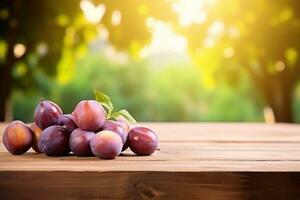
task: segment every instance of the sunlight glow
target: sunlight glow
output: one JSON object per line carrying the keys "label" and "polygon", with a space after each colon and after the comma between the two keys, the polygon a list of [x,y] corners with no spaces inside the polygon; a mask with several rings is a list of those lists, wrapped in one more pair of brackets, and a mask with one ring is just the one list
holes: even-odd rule
{"label": "sunlight glow", "polygon": [[218,38],[224,33],[225,29],[224,23],[221,21],[218,20],[214,21],[208,30],[207,35],[207,36],[204,41],[204,46],[209,48],[214,46]]}
{"label": "sunlight glow", "polygon": [[215,20],[209,29],[208,32],[209,35],[214,36],[221,35],[224,31],[224,23],[222,21],[216,20],[216,22]]}
{"label": "sunlight glow", "polygon": [[112,25],[116,26],[120,24],[121,22],[122,16],[120,11],[119,10],[115,10],[115,12],[114,10],[112,14],[111,21]]}
{"label": "sunlight glow", "polygon": [[202,23],[206,20],[207,14],[204,9],[204,6],[207,1],[201,0],[188,0],[190,1],[184,0],[179,0],[179,1],[175,3],[172,5],[172,9],[179,15],[179,21],[182,26],[188,26],[194,23]]}
{"label": "sunlight glow", "polygon": [[211,37],[208,37],[204,39],[204,46],[210,48],[208,47],[213,47],[215,43],[215,39]]}
{"label": "sunlight glow", "polygon": [[37,52],[40,56],[45,56],[48,52],[48,45],[44,42],[40,42],[37,46],[36,48]]}
{"label": "sunlight glow", "polygon": [[229,58],[233,57],[235,52],[233,48],[232,47],[228,47],[224,49],[223,54],[225,58]]}
{"label": "sunlight glow", "polygon": [[121,51],[117,51],[114,47],[110,46],[107,46],[103,51],[104,55],[113,63],[117,63],[118,64],[123,65],[129,62],[129,57],[127,53]]}
{"label": "sunlight glow", "polygon": [[98,29],[99,34],[99,38],[102,40],[107,40],[109,36],[109,31],[103,26],[99,26]]}
{"label": "sunlight glow", "polygon": [[94,24],[100,22],[105,13],[106,9],[105,5],[103,4],[99,4],[96,6],[88,0],[81,0],[80,5],[80,7],[83,12],[86,19],[90,22]]}
{"label": "sunlight glow", "polygon": [[187,42],[186,38],[175,33],[170,25],[166,23],[159,20],[154,19],[153,17],[149,17],[146,22],[153,36],[151,41],[150,44],[141,50],[141,57],[145,57],[151,54],[155,54],[161,52],[185,53],[187,49]]}
{"label": "sunlight glow", "polygon": [[23,44],[18,43],[18,44],[15,45],[13,50],[14,54],[15,57],[18,58],[22,57],[25,53],[26,51],[26,46]]}
{"label": "sunlight glow", "polygon": [[276,62],[275,65],[275,69],[279,72],[281,72],[285,70],[286,66],[284,62],[280,60]]}
{"label": "sunlight glow", "polygon": [[240,33],[239,29],[235,28],[237,27],[232,26],[228,28],[228,33],[231,38],[238,38],[240,35]]}

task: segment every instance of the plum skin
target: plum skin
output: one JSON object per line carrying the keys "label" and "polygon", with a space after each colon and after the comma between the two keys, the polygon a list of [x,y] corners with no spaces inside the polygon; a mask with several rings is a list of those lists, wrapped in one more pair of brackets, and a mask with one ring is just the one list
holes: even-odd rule
{"label": "plum skin", "polygon": [[42,130],[34,123],[30,126],[30,130],[31,128],[33,138],[31,139],[33,140],[32,143],[32,149],[37,153],[41,153],[41,152],[38,147],[38,141],[40,137]]}
{"label": "plum skin", "polygon": [[40,102],[39,103],[35,109],[34,114],[34,121],[38,127],[42,129],[42,130],[50,126],[54,125],[58,125],[58,121],[59,117],[63,114],[62,111],[58,105],[53,102],[45,100],[44,100]]}
{"label": "plum skin", "polygon": [[135,154],[143,156],[150,155],[157,149],[158,145],[158,138],[155,132],[148,128],[144,127],[135,127],[131,129],[128,134],[128,143],[129,147]]}
{"label": "plum skin", "polygon": [[38,144],[39,150],[49,156],[60,156],[67,155],[70,151],[69,145],[69,141],[70,133],[63,127],[58,125],[54,125],[49,127],[42,131],[41,135],[39,139]]}
{"label": "plum skin", "polygon": [[129,144],[128,137],[124,144],[122,148],[122,152],[128,149],[129,145],[128,142]]}
{"label": "plum skin", "polygon": [[101,131],[94,136],[90,142],[91,149],[94,155],[100,158],[107,159],[113,159],[120,154],[122,149],[123,143],[121,138],[117,133],[110,131]]}
{"label": "plum skin", "polygon": [[105,122],[106,114],[101,104],[96,101],[92,100],[83,100],[78,103],[75,108],[72,114],[75,120],[76,125],[82,130],[95,131],[99,130]]}
{"label": "plum skin", "polygon": [[70,133],[74,131],[77,127],[77,126],[74,121],[73,116],[72,117],[69,113],[68,115],[61,115],[58,119],[58,125],[60,125],[66,128]]}
{"label": "plum skin", "polygon": [[3,143],[6,148],[11,154],[15,155],[19,155],[24,153],[31,147],[32,143],[32,132],[30,128],[22,122],[18,120],[10,123],[9,124],[4,131],[3,136]]}
{"label": "plum skin", "polygon": [[117,122],[110,120],[106,120],[101,129],[103,130],[107,130],[112,131],[116,133],[121,137],[123,143],[124,145],[127,139],[128,134],[127,131],[125,131],[122,125]]}
{"label": "plum skin", "polygon": [[124,117],[120,116],[116,119],[117,124],[118,123],[122,125],[120,126],[123,126],[124,129],[127,133],[130,129],[130,124]]}
{"label": "plum skin", "polygon": [[72,132],[70,136],[69,143],[71,150],[75,155],[80,156],[89,156],[93,155],[90,146],[90,141],[95,135],[95,133],[90,131],[80,130],[82,129],[77,128]]}

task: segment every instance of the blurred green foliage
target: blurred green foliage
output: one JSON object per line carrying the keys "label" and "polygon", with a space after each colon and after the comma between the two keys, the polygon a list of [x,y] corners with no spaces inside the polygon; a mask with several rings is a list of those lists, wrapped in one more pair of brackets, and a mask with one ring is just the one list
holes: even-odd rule
{"label": "blurred green foliage", "polygon": [[250,79],[252,85],[264,104],[272,109],[276,122],[294,122],[293,102],[295,89],[300,79],[300,61],[299,57],[300,47],[300,42],[299,38],[300,30],[300,14],[299,16],[300,5],[299,1],[293,0],[287,0],[273,1],[269,0],[251,1],[230,0],[222,1],[216,1],[203,1],[203,9],[198,13],[205,13],[205,19],[200,23],[194,23],[189,26],[177,26],[178,30],[187,37],[191,56],[201,69],[204,74],[204,81],[207,87],[213,88],[217,85],[219,80],[226,80],[233,86],[239,85],[245,73]]}
{"label": "blurred green foliage", "polygon": [[12,98],[14,118],[23,120],[28,122],[32,120],[32,114],[36,104],[41,98],[50,99],[58,103],[63,109],[64,113],[71,113],[75,106],[80,100],[93,98],[93,88],[97,88],[110,96],[115,106],[116,110],[125,108],[131,112],[138,121],[217,121],[259,121],[263,120],[261,111],[262,107],[249,93],[250,88],[247,79],[237,90],[223,84],[220,88],[212,92],[205,90],[199,77],[199,71],[197,67],[187,60],[173,62],[172,59],[161,66],[153,66],[149,59],[137,60],[139,61],[132,60],[127,64],[122,65],[114,63],[102,55],[90,53],[77,62],[72,78],[67,84],[61,84],[56,80],[45,76],[39,80],[39,84],[45,88],[37,92],[29,94],[19,91],[15,91]]}
{"label": "blurred green foliage", "polygon": [[215,0],[208,1],[162,0],[67,0],[63,1],[3,0],[0,4],[0,79],[1,83],[0,96],[0,120],[7,119],[8,102],[12,104],[13,118],[31,122],[34,108],[38,101],[43,98],[57,102],[65,112],[70,114],[78,101],[93,98],[93,88],[102,91],[110,96],[117,110],[125,108],[131,112],[138,121],[262,121],[295,122],[300,121],[300,89],[298,85],[300,77],[300,42],[299,38],[300,28],[300,3],[295,0],[282,0],[274,2],[270,0],[250,1],[231,0],[227,1]]}

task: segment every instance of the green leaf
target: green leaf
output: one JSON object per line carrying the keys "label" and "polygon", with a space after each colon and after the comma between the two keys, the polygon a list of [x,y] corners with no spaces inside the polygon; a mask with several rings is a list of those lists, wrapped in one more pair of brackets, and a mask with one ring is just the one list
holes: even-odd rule
{"label": "green leaf", "polygon": [[110,98],[105,94],[97,90],[94,90],[95,97],[96,101],[97,101],[106,109],[107,113],[107,117],[109,118],[112,112],[113,108],[113,104],[111,102]]}
{"label": "green leaf", "polygon": [[111,117],[112,118],[116,119],[120,116],[124,117],[125,119],[131,123],[136,123],[136,121],[127,110],[123,109],[119,111],[112,114]]}

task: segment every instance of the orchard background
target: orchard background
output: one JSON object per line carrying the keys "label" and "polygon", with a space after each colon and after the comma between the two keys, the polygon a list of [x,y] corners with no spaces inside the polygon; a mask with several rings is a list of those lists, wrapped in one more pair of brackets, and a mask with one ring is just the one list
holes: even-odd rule
{"label": "orchard background", "polygon": [[65,113],[71,112],[80,99],[93,99],[93,89],[98,89],[109,95],[117,109],[127,108],[138,121],[221,121],[300,122],[300,64],[299,60],[300,44],[300,2],[296,0],[272,0],[250,1],[230,0],[226,1],[216,0],[97,0],[93,1],[83,0],[45,0],[41,1],[31,0],[0,0],[0,121],[18,119],[28,122],[32,121],[34,107],[41,98],[52,100],[59,104]]}

